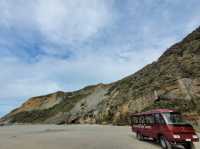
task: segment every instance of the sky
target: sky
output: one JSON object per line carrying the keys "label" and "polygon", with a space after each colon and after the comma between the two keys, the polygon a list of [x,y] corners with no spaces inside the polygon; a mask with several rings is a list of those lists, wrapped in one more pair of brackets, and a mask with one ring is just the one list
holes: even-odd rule
{"label": "sky", "polygon": [[60,90],[65,91],[71,91],[76,90],[88,85],[113,82],[133,73],[150,63],[157,60],[162,53],[173,44],[179,41],[200,25],[200,0],[98,0],[16,0],[0,0],[0,82],[1,86],[0,91],[0,116],[4,115],[24,102],[31,97],[55,92]]}

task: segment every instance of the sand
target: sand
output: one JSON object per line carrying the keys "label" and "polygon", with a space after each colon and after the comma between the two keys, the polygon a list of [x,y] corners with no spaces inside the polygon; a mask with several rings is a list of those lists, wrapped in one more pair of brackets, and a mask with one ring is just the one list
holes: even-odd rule
{"label": "sand", "polygon": [[[110,126],[94,125],[64,125],[60,126],[54,125],[17,125],[13,126],[8,126],[0,127],[0,149],[160,149],[160,146],[150,141],[145,141],[141,142],[135,139],[135,135],[131,131],[129,127]],[[196,149],[200,149],[200,143],[195,143]]]}

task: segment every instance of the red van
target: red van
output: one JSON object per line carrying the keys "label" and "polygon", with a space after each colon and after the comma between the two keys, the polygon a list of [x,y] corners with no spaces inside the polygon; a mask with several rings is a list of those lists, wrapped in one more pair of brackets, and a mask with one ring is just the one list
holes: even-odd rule
{"label": "red van", "polygon": [[131,123],[132,131],[136,133],[136,135],[137,139],[142,140],[145,138],[151,138],[151,139],[159,141],[160,144],[163,149],[170,149],[174,146],[180,145],[186,147],[184,148],[189,149],[193,147],[193,142],[198,142],[199,138],[195,132],[195,131],[191,125],[183,119],[180,113],[173,110],[167,109],[157,109],[155,110],[149,111],[141,113],[131,115]]}

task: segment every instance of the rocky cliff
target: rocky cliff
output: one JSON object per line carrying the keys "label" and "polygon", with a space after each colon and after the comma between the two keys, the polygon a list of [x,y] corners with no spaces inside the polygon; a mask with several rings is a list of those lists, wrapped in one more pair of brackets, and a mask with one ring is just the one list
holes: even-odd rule
{"label": "rocky cliff", "polygon": [[11,123],[99,123],[128,124],[128,117],[129,113],[142,111],[154,108],[171,108],[176,109],[184,113],[188,117],[193,119],[197,125],[199,121],[200,111],[200,28],[198,28],[180,42],[167,49],[165,53],[155,62],[148,65],[134,74],[123,79],[110,84],[101,84],[90,86],[74,92],[59,92],[49,95],[32,98],[17,109],[13,111],[1,119],[2,122]]}

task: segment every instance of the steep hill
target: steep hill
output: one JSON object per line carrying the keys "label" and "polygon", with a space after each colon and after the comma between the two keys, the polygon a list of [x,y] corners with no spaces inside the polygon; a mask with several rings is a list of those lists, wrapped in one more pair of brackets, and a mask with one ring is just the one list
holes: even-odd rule
{"label": "steep hill", "polygon": [[99,123],[128,124],[128,116],[130,112],[137,112],[147,110],[153,108],[174,108],[184,113],[189,118],[197,123],[200,123],[199,117],[200,115],[200,27],[199,27],[180,42],[167,49],[165,53],[155,62],[148,65],[134,74],[116,82],[109,84],[101,84],[90,86],[74,92],[59,92],[49,95],[32,98],[17,109],[13,111],[1,119],[2,122],[7,123]]}

